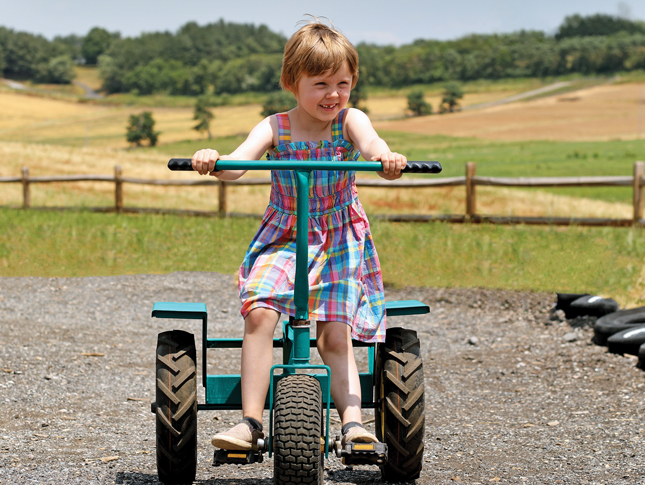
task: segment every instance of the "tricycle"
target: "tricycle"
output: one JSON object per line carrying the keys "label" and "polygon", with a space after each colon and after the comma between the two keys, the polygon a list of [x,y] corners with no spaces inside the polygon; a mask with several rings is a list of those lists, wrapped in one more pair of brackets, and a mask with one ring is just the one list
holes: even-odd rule
{"label": "tricycle", "polygon": [[[328,366],[310,364],[310,348],[316,346],[316,339],[312,338],[309,318],[307,265],[308,253],[308,194],[311,171],[319,170],[380,171],[381,162],[291,161],[248,161],[218,160],[216,170],[295,170],[297,181],[296,265],[294,292],[295,315],[284,321],[282,338],[273,338],[273,347],[283,349],[283,363],[272,366],[270,386],[265,405],[270,412],[268,438],[257,440],[251,451],[215,450],[213,465],[234,464],[251,464],[263,461],[264,454],[274,458],[274,475],[276,484],[323,483],[324,461],[332,452],[347,465],[373,464],[380,467],[384,479],[397,481],[418,479],[422,468],[424,445],[424,382],[419,340],[414,330],[397,327],[387,328],[385,343],[352,342],[355,347],[367,347],[369,365],[368,372],[359,373],[362,395],[362,408],[375,408],[375,430],[379,443],[347,443],[342,446],[340,437],[330,437],[330,410],[333,406],[330,390],[330,370]],[[206,410],[236,410],[242,407],[240,374],[207,375],[207,349],[242,348],[242,338],[210,338],[207,333],[208,313],[205,303],[177,302],[158,302],[153,305],[152,316],[158,318],[202,320],[202,385],[205,391],[204,402],[198,403],[195,335],[180,329],[159,333],[156,351],[156,397],[151,409],[156,416],[157,467],[160,481],[167,484],[192,483],[196,477],[197,457],[197,413]],[[430,313],[429,307],[418,300],[386,302],[386,316],[391,317]],[[440,173],[441,165],[437,162],[407,162],[404,173]],[[171,170],[192,171],[191,159],[171,159],[168,166]]]}

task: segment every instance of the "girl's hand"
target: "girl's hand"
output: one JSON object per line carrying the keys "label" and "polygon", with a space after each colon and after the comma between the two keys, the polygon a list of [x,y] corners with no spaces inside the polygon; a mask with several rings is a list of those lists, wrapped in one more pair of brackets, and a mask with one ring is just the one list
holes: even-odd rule
{"label": "girl's hand", "polygon": [[407,158],[399,153],[391,152],[386,152],[378,156],[372,157],[371,161],[381,161],[383,166],[383,172],[376,172],[383,178],[390,180],[394,180],[401,177],[401,170],[407,165]]}
{"label": "girl's hand", "polygon": [[220,156],[217,150],[207,149],[203,149],[196,152],[191,159],[192,168],[201,175],[210,174],[212,176],[219,176],[223,171],[214,171],[216,163]]}

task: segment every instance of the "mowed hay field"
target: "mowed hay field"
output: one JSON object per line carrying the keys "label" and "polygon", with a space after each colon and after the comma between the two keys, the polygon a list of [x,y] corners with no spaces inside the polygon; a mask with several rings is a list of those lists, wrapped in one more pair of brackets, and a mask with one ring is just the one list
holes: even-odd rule
{"label": "mowed hay field", "polygon": [[[76,174],[114,174],[114,165],[121,165],[126,177],[161,179],[196,179],[193,173],[170,173],[165,167],[169,156],[190,156],[196,147],[221,146],[221,140],[207,140],[193,130],[192,110],[188,108],[152,108],[160,135],[161,146],[155,149],[126,150],[125,127],[129,114],[143,111],[139,108],[81,103],[30,96],[3,91],[0,95],[0,176],[19,176],[21,167],[28,166],[32,176]],[[631,139],[636,137],[639,97],[644,85],[633,83],[598,86],[566,94],[490,108],[446,115],[383,121],[378,119],[403,117],[406,103],[405,96],[377,95],[367,101],[376,128],[391,133],[413,133],[432,136],[437,134],[495,140],[586,140]],[[538,191],[481,187],[477,190],[478,213],[508,215],[630,218],[631,208],[627,203],[593,200]],[[464,187],[436,189],[385,189],[361,188],[361,199],[370,213],[464,213]],[[153,187],[125,184],[124,205],[129,206],[215,211],[217,207],[217,187]],[[114,202],[114,185],[110,183],[81,183],[32,184],[32,206],[111,206]],[[260,119],[260,105],[216,107],[212,130],[216,138],[244,134]],[[261,214],[268,198],[268,186],[229,188],[228,211]],[[506,86],[503,90],[468,93],[463,104],[476,104],[518,93],[516,88]],[[19,206],[23,200],[20,184],[2,184],[0,191],[0,205]],[[178,142],[185,142],[187,146],[177,153]],[[427,98],[435,107],[438,99],[433,95]],[[269,175],[255,173],[247,175],[255,177]]]}
{"label": "mowed hay field", "polygon": [[[85,103],[34,96],[9,91],[5,89],[0,92],[0,140],[79,146],[126,148],[125,131],[129,115],[147,110],[152,111],[156,124],[155,129],[161,132],[160,143],[166,144],[184,140],[196,140],[205,138],[194,130],[193,110],[189,108],[170,108],[164,107],[146,108]],[[211,132],[216,138],[248,133],[261,119],[262,106],[256,104],[240,106],[225,106],[212,108],[215,118],[211,124]],[[367,106],[373,119],[382,120],[406,117],[407,97],[384,94],[368,99]],[[462,101],[464,105],[478,104],[517,94],[519,87],[502,86],[499,90],[467,93]],[[97,88],[94,70],[79,70],[81,82]],[[440,102],[440,94],[431,92],[426,98],[435,108]]]}
{"label": "mowed hay field", "polygon": [[[192,129],[196,123],[193,119],[193,110],[188,108],[138,108],[123,106],[106,106],[95,104],[74,102],[0,91],[0,140],[75,146],[128,148],[125,136],[129,114],[152,111],[156,124],[155,129],[161,132],[160,141],[165,144],[188,139],[204,138]],[[214,136],[229,136],[250,131],[254,124],[261,120],[261,106],[257,105],[217,107],[213,110],[216,116],[210,128]]]}
{"label": "mowed hay field", "polygon": [[469,111],[440,116],[428,116],[402,120],[374,122],[377,129],[434,135],[439,134],[462,137],[472,137],[499,140],[556,140],[581,141],[621,139],[634,139],[638,137],[639,115],[639,104],[645,88],[645,83],[627,83],[623,84],[610,84],[588,88],[562,95],[551,96],[544,98],[498,106],[476,111]]}

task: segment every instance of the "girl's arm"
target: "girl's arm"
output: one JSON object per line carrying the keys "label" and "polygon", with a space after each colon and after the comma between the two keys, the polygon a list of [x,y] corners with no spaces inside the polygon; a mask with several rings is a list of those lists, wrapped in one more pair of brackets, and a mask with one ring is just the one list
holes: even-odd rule
{"label": "girl's arm", "polygon": [[376,132],[366,114],[359,110],[350,108],[347,114],[346,121],[346,127],[349,138],[360,152],[364,159],[374,161],[381,161],[383,165],[383,172],[376,172],[383,178],[390,180],[401,178],[401,169],[405,167],[407,162],[407,158],[399,153],[391,152],[387,144]]}
{"label": "girl's arm", "polygon": [[255,126],[243,143],[229,155],[220,155],[217,150],[207,149],[203,149],[196,152],[192,158],[192,165],[193,169],[202,175],[209,174],[223,180],[236,180],[247,172],[243,170],[213,171],[217,160],[259,160],[269,147],[273,146],[273,130],[271,117],[267,117]]}

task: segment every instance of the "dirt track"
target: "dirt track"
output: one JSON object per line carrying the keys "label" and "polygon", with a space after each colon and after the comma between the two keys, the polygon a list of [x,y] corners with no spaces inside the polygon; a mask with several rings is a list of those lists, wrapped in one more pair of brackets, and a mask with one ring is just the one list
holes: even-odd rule
{"label": "dirt track", "polygon": [[[387,299],[419,299],[431,305],[431,315],[390,321],[390,326],[403,325],[418,330],[422,344],[426,392],[426,443],[423,474],[418,484],[488,483],[541,484],[645,484],[644,427],[643,423],[645,374],[636,368],[632,358],[606,354],[606,349],[590,344],[591,330],[578,330],[576,342],[565,342],[562,336],[573,331],[566,322],[550,322],[547,317],[554,295],[468,289],[410,289],[388,292]],[[202,273],[169,274],[77,279],[0,278],[0,484],[156,484],[153,416],[148,407],[154,393],[154,357],[157,332],[174,328],[171,321],[150,319],[153,301],[204,301],[208,306],[213,335],[241,335],[237,296],[230,276]],[[198,484],[272,484],[272,461],[253,467],[211,467],[209,436],[238,419],[237,412],[199,413],[199,451]],[[362,466],[348,472],[334,457],[326,462],[326,484],[379,483],[379,470]],[[236,372],[239,360],[224,353],[212,355],[211,372]],[[190,322],[182,327],[199,335],[198,325]],[[468,343],[470,336],[478,339],[476,346]]]}

